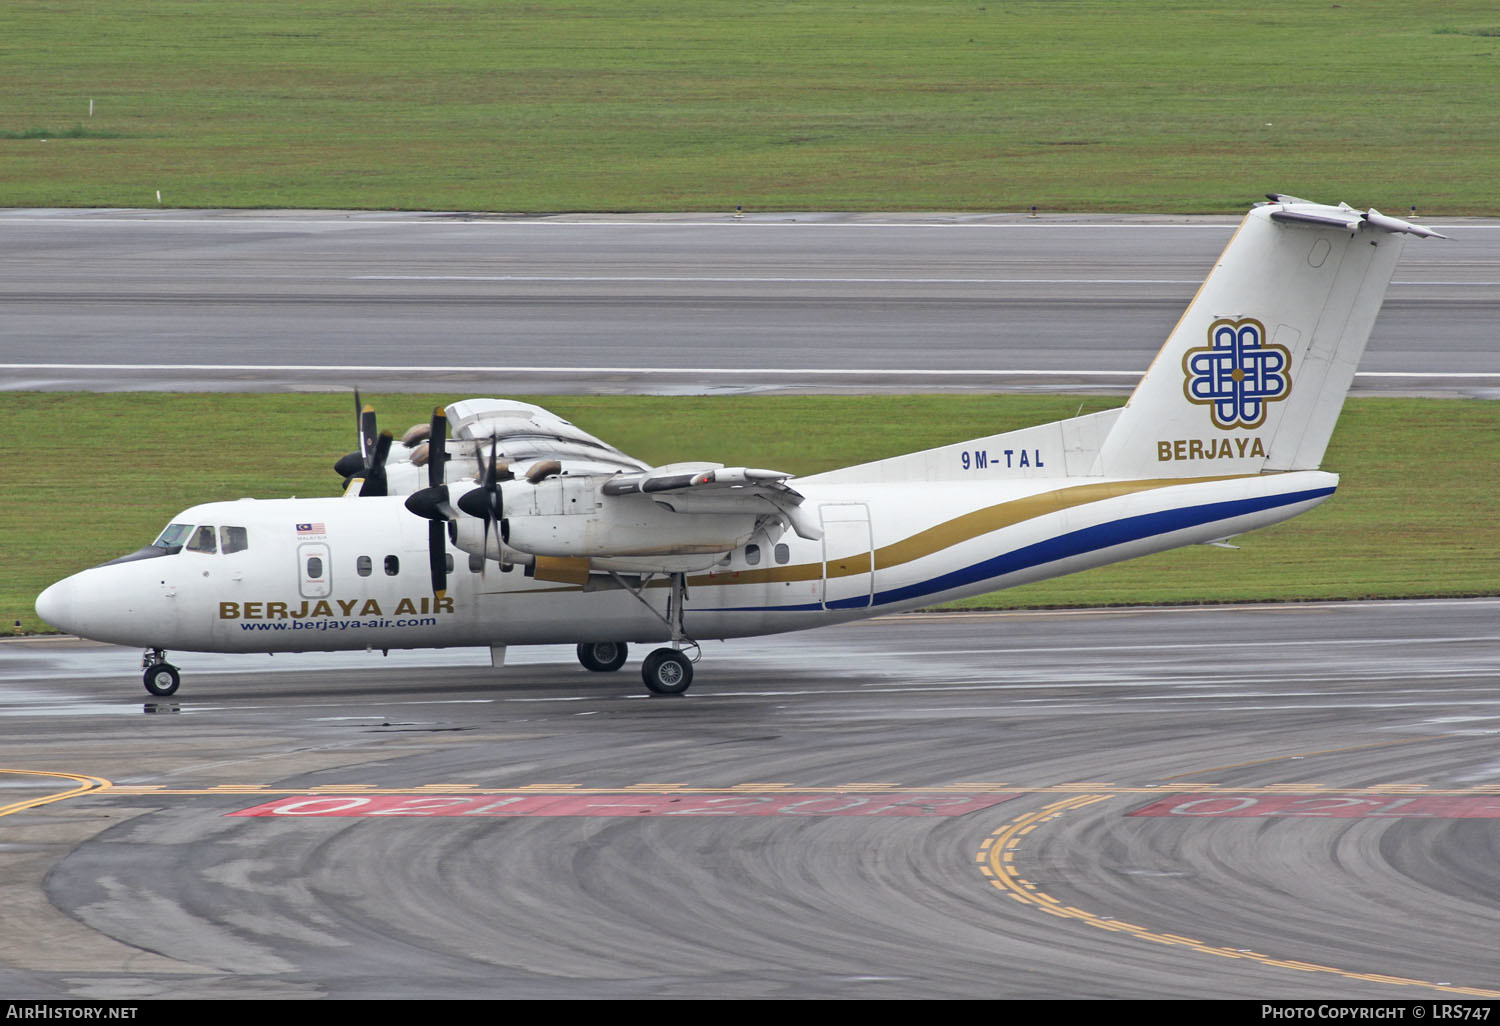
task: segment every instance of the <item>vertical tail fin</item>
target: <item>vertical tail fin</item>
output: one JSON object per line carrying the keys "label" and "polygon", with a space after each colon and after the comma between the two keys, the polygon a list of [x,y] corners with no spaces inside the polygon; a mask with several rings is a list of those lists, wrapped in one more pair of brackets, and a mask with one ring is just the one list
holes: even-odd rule
{"label": "vertical tail fin", "polygon": [[1408,234],[1441,237],[1434,231],[1369,210],[1364,212],[1275,195],[1250,211],[1129,400],[1101,447],[1099,467],[1106,476],[1211,476],[1318,468]]}

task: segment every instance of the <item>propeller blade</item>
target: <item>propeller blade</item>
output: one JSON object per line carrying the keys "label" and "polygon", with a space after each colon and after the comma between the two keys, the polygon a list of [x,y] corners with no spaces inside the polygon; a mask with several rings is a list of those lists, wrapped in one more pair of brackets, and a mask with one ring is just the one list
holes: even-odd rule
{"label": "propeller blade", "polygon": [[[453,533],[453,521],[457,514],[451,503],[449,490],[445,482],[447,423],[445,410],[438,406],[433,413],[425,442],[428,486],[409,494],[403,503],[409,512],[429,520],[428,535],[429,567],[433,594],[440,599],[446,593],[448,552],[446,536]],[[385,430],[374,444],[372,456],[367,462],[366,484],[360,495],[387,495],[385,461],[392,443],[392,434]],[[361,430],[374,428],[373,409],[361,413]]]}
{"label": "propeller blade", "polygon": [[361,452],[367,460],[373,452],[378,442],[378,431],[376,413],[372,406],[366,405],[360,415],[360,434]]}
{"label": "propeller blade", "polygon": [[443,520],[430,520],[428,531],[429,561],[433,594],[439,598],[444,597],[446,589],[446,560],[447,556],[445,542],[446,529]]}
{"label": "propeller blade", "polygon": [[[490,462],[485,487],[488,510],[487,524],[492,521],[504,540],[502,527],[503,505],[499,483],[501,470],[497,469],[495,446],[491,445]],[[507,466],[504,471],[507,480],[511,476]]]}
{"label": "propeller blade", "polygon": [[436,486],[444,483],[447,458],[446,447],[447,423],[445,409],[437,406],[432,415],[428,443],[427,461],[429,486]]}
{"label": "propeller blade", "polygon": [[364,441],[363,420],[362,412],[364,408],[358,387],[356,387],[353,394],[356,422],[356,434],[360,443],[359,452],[362,462],[367,456],[367,449]]}
{"label": "propeller blade", "polygon": [[361,475],[368,461],[368,456],[362,422],[362,403],[359,391],[356,387],[354,393],[356,435],[359,446],[358,450],[340,457],[334,465],[335,472],[345,479],[346,488],[349,479]]}
{"label": "propeller blade", "polygon": [[486,514],[484,528],[483,544],[486,557],[488,552],[488,541],[491,523],[495,519],[494,496],[498,491],[498,485],[496,481],[496,472],[497,468],[496,453],[498,446],[496,440],[492,437],[489,458],[489,463],[483,484]]}

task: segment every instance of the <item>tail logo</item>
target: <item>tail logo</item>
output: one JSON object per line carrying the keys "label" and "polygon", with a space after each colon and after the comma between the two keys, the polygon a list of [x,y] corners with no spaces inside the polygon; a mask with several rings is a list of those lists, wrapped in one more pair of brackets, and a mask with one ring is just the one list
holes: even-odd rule
{"label": "tail logo", "polygon": [[1209,406],[1214,425],[1219,428],[1258,428],[1265,422],[1268,404],[1287,398],[1291,393],[1290,352],[1286,347],[1266,342],[1264,325],[1258,320],[1246,318],[1241,320],[1219,319],[1209,327],[1207,346],[1188,349],[1183,359],[1185,397],[1192,403]]}

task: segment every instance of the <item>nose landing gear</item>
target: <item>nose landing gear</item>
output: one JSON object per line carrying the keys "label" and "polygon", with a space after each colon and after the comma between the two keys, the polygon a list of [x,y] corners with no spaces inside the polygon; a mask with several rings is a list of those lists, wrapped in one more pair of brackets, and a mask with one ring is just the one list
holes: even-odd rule
{"label": "nose landing gear", "polygon": [[165,697],[174,694],[178,689],[180,682],[179,669],[165,661],[165,650],[154,648],[145,651],[142,661],[143,671],[143,682],[146,690],[154,696]]}

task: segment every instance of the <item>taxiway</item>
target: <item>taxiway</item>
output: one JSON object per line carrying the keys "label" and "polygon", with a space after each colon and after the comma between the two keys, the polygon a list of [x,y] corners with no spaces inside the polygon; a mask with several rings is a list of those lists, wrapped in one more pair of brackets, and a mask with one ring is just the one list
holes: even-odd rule
{"label": "taxiway", "polygon": [[133,652],[53,639],[0,644],[0,721],[6,734],[4,788],[0,891],[8,922],[0,947],[0,990],[13,997],[304,996],[373,997],[1342,997],[1403,1001],[1495,995],[1500,898],[1500,600],[1477,600],[893,617],[819,632],[709,647],[695,689],[682,699],[642,698],[634,673],[588,675],[561,649],[535,650],[498,673],[477,653],[183,659],[184,690],[167,702],[140,692]]}

